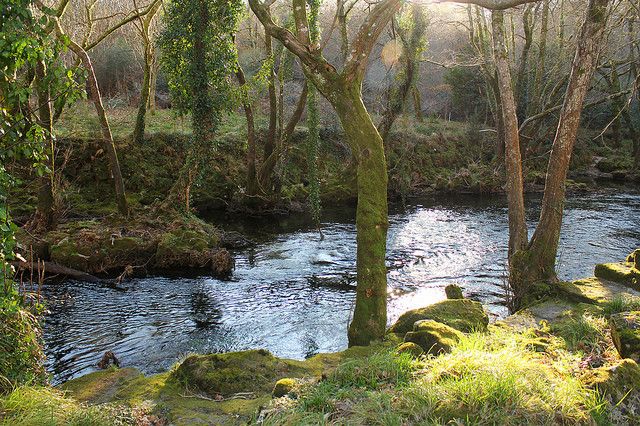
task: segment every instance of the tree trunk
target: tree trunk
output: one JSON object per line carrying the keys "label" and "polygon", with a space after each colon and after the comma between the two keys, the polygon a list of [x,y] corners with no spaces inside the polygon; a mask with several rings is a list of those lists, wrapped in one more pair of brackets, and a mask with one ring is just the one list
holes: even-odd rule
{"label": "tree trunk", "polygon": [[[269,70],[268,77],[269,116],[269,125],[266,140],[264,146],[263,158],[266,160],[273,154],[276,148],[277,124],[277,115],[278,109],[274,67],[273,62]],[[272,167],[261,167],[259,178],[260,185],[264,191],[271,192],[271,183],[273,171],[275,167],[275,161]],[[266,54],[273,60],[273,56],[272,37],[267,33],[265,33],[265,44]]]}
{"label": "tree trunk", "polygon": [[144,70],[143,85],[142,83],[140,98],[133,138],[134,143],[140,144],[144,144],[144,136],[146,120],[146,114],[150,97],[152,57],[151,47],[148,43],[145,47],[144,60]]}
{"label": "tree trunk", "polygon": [[252,196],[258,193],[259,188],[256,171],[256,151],[255,128],[253,110],[248,95],[245,75],[240,65],[238,64],[236,75],[238,82],[241,87],[243,99],[243,107],[247,123],[247,141],[248,145],[246,163],[247,161],[247,195]]}
{"label": "tree trunk", "polygon": [[40,186],[38,192],[37,206],[34,220],[32,224],[33,228],[39,231],[49,231],[55,227],[55,195],[54,191],[55,167],[55,153],[53,135],[53,128],[51,102],[50,90],[45,81],[46,73],[46,65],[41,59],[36,65],[35,82],[37,90],[38,114],[39,125],[44,129],[46,150],[50,160],[50,173],[44,175],[40,180]]}
{"label": "tree trunk", "polygon": [[387,274],[385,263],[386,243],[388,224],[387,185],[388,180],[383,141],[362,102],[359,87],[351,87],[345,85],[331,97],[335,100],[335,107],[357,163],[357,180],[358,200],[356,216],[357,240],[357,291],[354,315],[348,333],[350,346],[368,344],[373,340],[382,338],[386,332]]}
{"label": "tree trunk", "polygon": [[528,242],[528,236],[525,215],[523,178],[517,115],[515,98],[513,92],[511,75],[505,43],[503,14],[502,10],[492,12],[493,44],[502,115],[503,131],[503,136],[505,144],[505,167],[507,175],[506,189],[508,202],[509,222],[509,260],[515,252],[525,248]]}
{"label": "tree trunk", "polygon": [[414,108],[415,118],[420,122],[424,121],[423,120],[422,107],[421,99],[421,95],[419,89],[418,89],[415,84],[412,89],[412,93]]}
{"label": "tree trunk", "polygon": [[542,281],[558,281],[555,266],[562,222],[565,197],[565,183],[576,138],[584,103],[602,46],[602,39],[606,23],[608,5],[610,0],[590,0],[585,20],[581,32],[572,66],[569,82],[560,118],[549,161],[541,212],[539,222],[526,253],[519,257],[517,272],[520,280],[527,283]]}
{"label": "tree trunk", "polygon": [[529,116],[540,112],[543,102],[543,81],[546,65],[546,50],[548,34],[549,10],[549,6],[550,0],[543,0],[541,24],[540,36],[538,52],[538,62],[535,68],[535,75],[533,89],[533,95],[529,104]]}
{"label": "tree trunk", "polygon": [[190,68],[191,94],[192,128],[193,134],[185,162],[180,171],[178,178],[163,205],[168,208],[173,208],[177,205],[184,205],[185,213],[190,214],[190,202],[191,188],[199,172],[199,166],[206,158],[207,154],[206,150],[212,145],[215,128],[215,121],[212,106],[208,75],[201,71],[206,69],[207,55],[206,57],[205,35],[211,20],[207,1],[200,0],[198,13],[196,22],[194,26],[192,57]]}
{"label": "tree trunk", "polygon": [[85,50],[73,41],[69,41],[69,47],[80,59],[88,73],[87,82],[89,97],[92,101],[96,110],[99,119],[102,135],[102,144],[109,160],[111,173],[114,184],[118,209],[121,214],[127,216],[129,212],[128,204],[126,198],[123,180],[116,149],[109,123],[102,101],[94,69],[89,56]]}

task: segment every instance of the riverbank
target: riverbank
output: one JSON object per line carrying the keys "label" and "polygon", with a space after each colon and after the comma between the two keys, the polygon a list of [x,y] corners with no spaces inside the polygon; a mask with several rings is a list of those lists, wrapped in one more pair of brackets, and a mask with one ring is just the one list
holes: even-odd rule
{"label": "riverbank", "polygon": [[[406,313],[391,328],[386,339],[370,347],[349,349],[336,354],[320,354],[303,361],[281,359],[259,350],[213,355],[190,355],[166,373],[145,376],[134,369],[114,367],[69,381],[56,390],[41,388],[22,388],[0,401],[0,424],[32,424],[29,419],[64,422],[74,418],[92,418],[98,425],[127,424],[205,424],[360,424],[445,423],[456,421],[486,424],[636,424],[640,417],[640,334],[640,292],[633,289],[639,276],[640,255],[634,253],[622,263],[597,266],[595,277],[560,284],[523,311],[487,326],[488,321],[479,304],[465,299],[452,299]],[[119,423],[104,413],[118,413]],[[460,297],[451,291],[448,297]]]}
{"label": "riverbank", "polygon": [[[100,278],[162,274],[172,270],[194,270],[220,277],[228,276],[234,267],[227,251],[247,243],[241,236],[228,234],[199,220],[196,216],[237,217],[258,217],[308,216],[307,201],[310,183],[307,178],[305,150],[306,129],[300,126],[293,136],[287,160],[277,174],[280,191],[277,196],[257,199],[245,195],[246,132],[242,117],[231,114],[223,123],[219,132],[217,150],[201,183],[192,189],[194,214],[182,216],[158,208],[168,192],[183,161],[190,135],[188,120],[174,116],[171,111],[161,110],[149,118],[145,145],[133,144],[129,134],[133,112],[124,108],[111,110],[110,114],[132,214],[126,218],[117,215],[107,162],[99,140],[95,139],[97,125],[86,105],[80,103],[62,117],[59,127],[58,158],[56,162],[57,226],[51,233],[29,232],[28,225],[18,235],[21,254],[28,263],[31,259],[49,262],[48,271],[60,276],[68,268]],[[502,165],[495,160],[495,135],[468,124],[428,118],[421,122],[411,117],[400,117],[386,147],[389,172],[389,196],[392,202],[402,204],[408,198],[442,194],[501,194],[505,178]],[[574,192],[593,190],[603,183],[619,185],[636,180],[631,160],[593,142],[588,132],[583,132],[577,143],[568,188]],[[324,208],[355,204],[355,175],[350,153],[344,142],[341,130],[327,122],[321,133],[323,146],[319,163],[320,192]],[[35,176],[25,175],[10,199],[10,211],[18,224],[27,224],[35,211],[40,180]],[[541,192],[545,174],[545,157],[531,154],[525,165],[525,185],[528,192]],[[258,129],[264,128],[265,117],[258,116]]]}
{"label": "riverbank", "polygon": [[[409,116],[400,116],[385,146],[389,173],[389,196],[391,200],[436,193],[466,193],[483,194],[502,193],[505,179],[502,162],[496,159],[495,133],[482,131],[478,125],[430,118],[419,121]],[[307,128],[300,125],[294,133],[285,160],[274,177],[278,195],[257,200],[245,195],[246,168],[246,130],[243,117],[233,114],[226,117],[218,131],[215,154],[209,160],[209,166],[200,183],[192,191],[192,204],[197,212],[219,210],[234,214],[264,215],[305,211],[309,189],[306,153]],[[89,108],[82,102],[64,113],[57,128],[56,183],[61,222],[116,215],[116,209],[107,161],[98,137],[98,125]],[[149,116],[144,144],[134,144],[130,135],[135,114],[131,108],[109,109],[110,118],[130,206],[138,212],[165,198],[183,162],[190,135],[188,118],[177,117],[171,110],[160,110]],[[636,183],[638,178],[630,155],[620,154],[631,150],[628,141],[614,141],[618,148],[613,149],[594,141],[591,132],[583,129],[576,144],[568,186],[575,191],[599,186],[597,182]],[[319,159],[320,192],[324,205],[355,202],[355,169],[341,129],[327,117],[321,130],[322,145]],[[35,210],[39,181],[37,176],[21,175],[19,163],[14,171],[23,179],[9,199],[11,211],[19,223],[24,223]],[[543,147],[527,147],[524,171],[526,191],[539,192],[544,182],[547,156]],[[258,138],[264,137],[266,118],[258,114],[256,118]]]}

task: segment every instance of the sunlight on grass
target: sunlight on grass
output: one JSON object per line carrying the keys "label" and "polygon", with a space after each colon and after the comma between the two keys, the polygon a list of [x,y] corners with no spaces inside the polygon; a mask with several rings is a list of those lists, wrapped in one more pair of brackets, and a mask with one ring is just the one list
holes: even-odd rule
{"label": "sunlight on grass", "polygon": [[556,349],[563,346],[560,339],[550,338],[545,341],[553,350],[554,355],[538,351],[529,343],[539,338],[532,333],[516,333],[494,327],[492,334],[473,333],[464,337],[458,346],[449,354],[437,357],[420,358],[410,361],[391,352],[378,354],[368,359],[342,365],[326,380],[307,388],[297,404],[268,418],[267,424],[343,424],[382,425],[427,424],[588,424],[605,416],[605,404],[597,392],[586,388],[571,372],[579,359],[568,352]]}

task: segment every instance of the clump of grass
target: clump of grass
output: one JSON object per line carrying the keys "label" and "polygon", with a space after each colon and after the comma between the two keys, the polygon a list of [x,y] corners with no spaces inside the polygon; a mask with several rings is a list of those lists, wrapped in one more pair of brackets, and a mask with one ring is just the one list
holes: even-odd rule
{"label": "clump of grass", "polygon": [[587,314],[571,318],[555,326],[557,333],[565,340],[568,349],[573,351],[580,350],[587,352],[593,351],[597,347],[606,339],[606,331],[607,325],[606,320],[602,317],[594,316]]}
{"label": "clump of grass", "polygon": [[637,297],[625,295],[615,295],[612,299],[604,304],[603,309],[603,313],[608,316],[618,313],[629,311],[640,310],[640,297]]}
{"label": "clump of grass", "polygon": [[[491,333],[473,333],[463,338],[450,354],[426,358],[416,361],[393,361],[394,354],[384,354],[339,367],[334,375],[305,391],[297,404],[268,418],[266,424],[340,424],[359,425],[448,424],[498,424],[505,425],[528,424],[589,424],[606,418],[608,405],[597,392],[586,388],[573,373],[577,357],[573,354],[562,350],[553,337],[549,337],[550,353],[535,351],[528,342],[537,337],[533,332],[519,333],[494,327]],[[396,365],[391,371],[399,372],[397,379],[386,382],[379,380],[381,371],[389,371],[388,365]]]}
{"label": "clump of grass", "polygon": [[108,426],[131,425],[136,423],[130,411],[110,405],[89,406],[79,403],[73,399],[65,397],[63,393],[53,388],[41,387],[20,387],[0,400],[0,426],[55,426],[59,425],[80,426]]}

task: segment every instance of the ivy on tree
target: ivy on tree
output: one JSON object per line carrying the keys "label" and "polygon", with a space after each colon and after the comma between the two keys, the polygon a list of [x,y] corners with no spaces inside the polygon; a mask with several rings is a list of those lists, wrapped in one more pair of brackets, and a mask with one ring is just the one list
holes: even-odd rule
{"label": "ivy on tree", "polygon": [[215,149],[214,138],[216,130],[224,113],[234,106],[229,76],[234,74],[237,63],[237,54],[233,38],[243,7],[242,0],[189,0],[170,3],[165,18],[166,27],[160,38],[163,66],[168,78],[168,82],[174,105],[181,114],[191,113],[193,134],[188,148],[185,162],[173,187],[165,203],[166,206],[182,205],[187,213],[190,209],[190,193],[192,185],[197,183]]}

